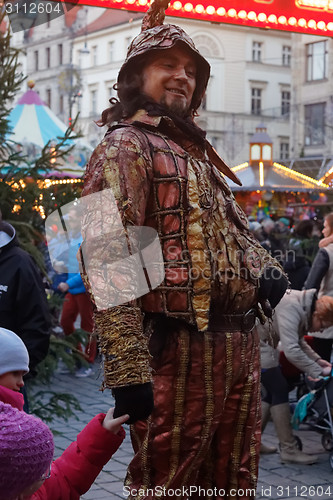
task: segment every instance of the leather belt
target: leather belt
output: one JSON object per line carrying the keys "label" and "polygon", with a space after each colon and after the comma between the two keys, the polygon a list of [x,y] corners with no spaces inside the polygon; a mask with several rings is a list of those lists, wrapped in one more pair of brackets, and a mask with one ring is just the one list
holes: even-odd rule
{"label": "leather belt", "polygon": [[253,329],[255,325],[256,321],[257,313],[255,308],[251,308],[251,309],[244,313],[238,314],[216,314],[215,317],[210,319],[209,324],[208,330],[214,332],[239,332],[250,333]]}

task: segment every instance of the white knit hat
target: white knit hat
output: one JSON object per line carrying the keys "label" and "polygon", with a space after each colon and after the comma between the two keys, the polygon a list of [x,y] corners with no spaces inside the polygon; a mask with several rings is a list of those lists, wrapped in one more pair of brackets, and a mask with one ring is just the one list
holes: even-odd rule
{"label": "white knit hat", "polygon": [[27,349],[20,337],[10,330],[0,327],[0,375],[13,371],[23,371],[27,373],[29,372],[29,357]]}

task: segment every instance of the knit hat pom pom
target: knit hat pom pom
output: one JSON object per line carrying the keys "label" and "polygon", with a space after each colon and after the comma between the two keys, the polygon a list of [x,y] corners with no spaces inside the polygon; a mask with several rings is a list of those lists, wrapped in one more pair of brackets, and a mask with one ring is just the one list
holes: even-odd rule
{"label": "knit hat pom pom", "polygon": [[53,435],[47,425],[37,418],[18,410],[7,404],[0,402],[0,500],[10,500],[14,499],[28,487],[40,479],[51,463],[54,451]]}

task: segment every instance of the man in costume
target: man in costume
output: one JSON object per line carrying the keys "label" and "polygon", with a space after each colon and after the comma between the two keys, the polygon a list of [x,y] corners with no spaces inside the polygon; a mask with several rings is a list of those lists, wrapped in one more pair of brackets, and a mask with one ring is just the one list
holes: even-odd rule
{"label": "man in costume", "polygon": [[[117,85],[119,101],[111,100],[111,107],[102,113],[101,125],[109,125],[109,130],[91,157],[86,173],[83,195],[93,195],[83,222],[83,275],[95,306],[95,323],[104,360],[105,386],[112,389],[116,402],[115,414],[130,413],[132,439],[135,455],[129,467],[125,484],[131,498],[169,498],[175,494],[180,498],[255,498],[260,434],[259,350],[257,336],[253,329],[257,317],[277,304],[287,287],[287,280],[276,262],[249,232],[246,217],[236,203],[222,173],[240,182],[205,139],[205,133],[195,125],[193,119],[206,89],[210,71],[209,64],[200,54],[187,34],[176,25],[163,25],[164,11],[168,4],[165,0],[155,0],[143,21],[142,32],[131,43],[126,60],[119,73]],[[109,308],[103,301],[108,292],[107,267],[102,265],[111,253],[118,254],[117,237],[98,238],[113,222],[114,214],[108,214],[104,203],[93,202],[96,193],[112,189],[126,235],[133,227],[144,226],[156,229],[161,244],[165,277],[159,286],[142,297]],[[135,278],[128,280],[120,262],[111,279],[119,288],[130,290]]]}

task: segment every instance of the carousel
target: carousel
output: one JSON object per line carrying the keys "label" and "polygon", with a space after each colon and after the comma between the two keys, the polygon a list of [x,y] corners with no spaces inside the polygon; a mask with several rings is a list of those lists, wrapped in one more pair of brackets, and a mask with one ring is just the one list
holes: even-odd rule
{"label": "carousel", "polygon": [[[55,168],[45,172],[37,172],[39,178],[35,181],[42,190],[49,189],[53,200],[66,189],[72,190],[74,194],[80,191],[87,161],[94,149],[82,138],[74,139],[68,138],[64,143],[66,147],[74,146],[65,158],[57,158],[55,146],[65,135],[68,128],[39,97],[38,93],[33,90],[34,82],[29,80],[28,84],[29,90],[24,93],[10,113],[8,119],[11,130],[6,139],[13,141],[14,147],[23,152],[27,156],[27,161],[33,163],[35,159],[39,157],[43,148],[50,148],[50,153],[54,152],[54,157],[51,161]],[[38,207],[41,217],[45,218],[42,196]],[[21,187],[32,181],[29,177],[20,180]],[[1,174],[6,175],[6,168],[3,168]],[[15,206],[19,210],[21,205]]]}
{"label": "carousel", "polygon": [[252,216],[259,220],[268,217],[287,217],[299,220],[316,216],[318,206],[324,204],[327,200],[327,193],[330,186],[322,179],[318,180],[291,169],[279,163],[273,161],[273,152],[272,141],[264,124],[259,124],[250,141],[250,148],[249,161],[243,163],[232,168],[233,172],[237,175],[243,186],[239,186],[227,179],[237,201],[248,216]]}
{"label": "carousel", "polygon": [[[50,149],[64,136],[67,129],[67,125],[61,121],[41,99],[38,94],[33,89],[36,84],[32,81],[28,81],[29,90],[25,92],[9,115],[9,124],[11,128],[11,132],[7,138],[20,145],[27,154],[29,158],[37,157],[43,148],[49,143]],[[69,146],[74,144],[74,147],[65,160],[58,164],[54,171],[49,172],[48,175],[51,179],[60,179],[75,182],[81,182],[87,160],[94,149],[88,143],[81,138],[74,140],[68,139],[65,144]]]}

